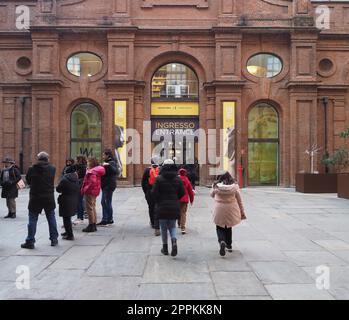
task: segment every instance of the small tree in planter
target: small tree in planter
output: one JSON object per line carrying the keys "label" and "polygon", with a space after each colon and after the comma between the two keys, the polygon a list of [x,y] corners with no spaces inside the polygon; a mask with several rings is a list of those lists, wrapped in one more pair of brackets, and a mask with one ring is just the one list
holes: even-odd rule
{"label": "small tree in planter", "polygon": [[[349,164],[349,152],[346,148],[342,147],[330,154],[326,154],[323,158],[321,163],[329,167],[333,167],[338,174],[337,181],[337,188],[339,198],[344,198],[349,199],[349,173],[346,172]],[[349,128],[339,134],[341,138],[345,139],[349,137]]]}

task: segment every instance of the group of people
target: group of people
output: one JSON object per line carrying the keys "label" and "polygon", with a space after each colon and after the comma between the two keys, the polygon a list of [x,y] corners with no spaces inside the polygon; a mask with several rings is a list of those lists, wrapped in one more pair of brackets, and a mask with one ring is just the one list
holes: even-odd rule
{"label": "group of people", "polygon": [[[88,233],[97,231],[97,226],[108,226],[114,224],[112,198],[117,186],[117,179],[120,175],[122,169],[114,157],[112,150],[106,149],[103,154],[103,161],[101,165],[96,158],[87,158],[79,155],[76,160],[68,159],[61,175],[56,191],[60,194],[58,198],[59,214],[63,219],[63,224],[65,232],[61,234],[64,240],[74,240],[73,225],[83,223],[86,209],[89,225],[82,231]],[[153,158],[151,166],[144,171],[142,182],[142,187],[148,204],[150,224],[155,231],[156,237],[161,235],[162,241],[161,253],[169,256],[168,236],[169,232],[171,241],[171,256],[175,257],[178,253],[177,234],[177,224],[184,236],[187,232],[186,226],[188,206],[193,204],[195,195],[195,180],[190,181],[186,167],[179,168],[171,158],[160,164],[158,158]],[[51,246],[58,246],[58,233],[55,212],[56,207],[55,194],[55,182],[56,168],[50,164],[49,154],[41,151],[37,156],[37,161],[28,171],[26,175],[26,181],[30,188],[28,208],[29,212],[28,235],[21,247],[25,249],[34,249],[37,224],[39,216],[44,210],[49,228]],[[219,252],[221,256],[232,251],[232,228],[246,218],[238,185],[232,176],[227,172],[218,178],[212,187],[211,196],[215,199],[214,217],[219,245]],[[3,161],[4,166],[0,176],[0,181],[2,188],[2,197],[6,199],[8,210],[7,219],[16,219],[16,200],[21,179],[20,171],[13,159],[7,158]],[[96,200],[102,190],[102,206],[103,212],[102,219],[97,225]],[[76,215],[77,219],[72,223],[72,217]]]}

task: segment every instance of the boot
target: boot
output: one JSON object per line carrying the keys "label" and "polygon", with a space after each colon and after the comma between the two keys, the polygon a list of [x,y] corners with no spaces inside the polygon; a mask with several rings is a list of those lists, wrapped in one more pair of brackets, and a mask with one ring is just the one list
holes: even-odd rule
{"label": "boot", "polygon": [[171,256],[173,257],[177,256],[178,252],[177,241],[176,239],[172,239],[172,249]]}
{"label": "boot", "polygon": [[34,243],[24,242],[26,243],[21,244],[21,248],[26,249],[32,250],[35,249]]}
{"label": "boot", "polygon": [[62,237],[63,240],[70,241],[74,241],[75,239],[73,235],[66,235]]}
{"label": "boot", "polygon": [[3,218],[7,219],[15,219],[16,217],[16,213],[8,213],[8,215]]}
{"label": "boot", "polygon": [[163,244],[163,248],[161,249],[161,253],[166,256],[169,255],[168,248],[168,244]]}
{"label": "boot", "polygon": [[89,224],[86,228],[82,230],[83,232],[88,233],[96,232],[97,231],[96,226],[95,224]]}
{"label": "boot", "polygon": [[220,250],[219,252],[222,257],[224,257],[226,254],[226,243],[223,241],[221,241],[220,244]]}

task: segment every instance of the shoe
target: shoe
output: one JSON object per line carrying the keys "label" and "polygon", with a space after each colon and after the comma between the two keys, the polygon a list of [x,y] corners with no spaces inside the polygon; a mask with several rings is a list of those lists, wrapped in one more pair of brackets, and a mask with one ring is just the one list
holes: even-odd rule
{"label": "shoe", "polygon": [[25,249],[29,249],[31,250],[35,249],[35,247],[33,243],[26,242],[22,244],[21,243],[21,248]]}
{"label": "shoe", "polygon": [[222,257],[226,255],[226,250],[225,250],[226,248],[226,244],[223,240],[220,244],[220,250],[219,252]]}
{"label": "shoe", "polygon": [[99,226],[104,227],[108,225],[109,224],[105,221],[102,221],[96,225]]}
{"label": "shoe", "polygon": [[86,228],[82,230],[83,232],[88,233],[96,232],[97,231],[96,224],[89,224]]}
{"label": "shoe", "polygon": [[74,236],[70,236],[66,235],[62,237],[63,240],[72,241],[76,240],[75,239]]}
{"label": "shoe", "polygon": [[155,236],[160,236],[161,232],[160,234],[160,229],[155,229],[155,234],[154,232]]}
{"label": "shoe", "polygon": [[61,233],[62,238],[63,237],[67,236],[67,232],[63,232],[65,233]]}
{"label": "shoe", "polygon": [[186,229],[181,229],[182,236],[183,235],[187,234],[186,233]]}
{"label": "shoe", "polygon": [[172,239],[172,247],[171,256],[173,257],[177,256],[178,252],[177,241],[176,239]]}
{"label": "shoe", "polygon": [[16,213],[8,213],[8,215],[3,218],[7,219],[15,219],[16,217]]}
{"label": "shoe", "polygon": [[51,240],[51,246],[54,247],[58,245],[58,240]]}
{"label": "shoe", "polygon": [[166,256],[169,255],[168,248],[168,244],[164,244],[162,250],[161,248],[161,253]]}
{"label": "shoe", "polygon": [[226,250],[230,253],[234,252],[233,251],[233,250],[231,246],[230,247],[228,246],[227,245]]}
{"label": "shoe", "polygon": [[108,222],[107,221],[107,226],[112,226],[114,223],[114,221],[112,220]]}

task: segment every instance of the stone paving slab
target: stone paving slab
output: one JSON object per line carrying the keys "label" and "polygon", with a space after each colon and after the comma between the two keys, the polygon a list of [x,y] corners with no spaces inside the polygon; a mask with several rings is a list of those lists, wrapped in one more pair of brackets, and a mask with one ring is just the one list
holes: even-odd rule
{"label": "stone paving slab", "polygon": [[[224,258],[220,257],[215,227],[212,221],[213,202],[207,188],[198,188],[196,202],[189,210],[187,235],[178,234],[179,255],[175,258],[163,256],[160,252],[162,238],[154,236],[153,231],[149,226],[147,206],[140,188],[118,189],[114,197],[115,225],[107,228],[99,228],[96,234],[82,234],[83,225],[74,226],[76,241],[67,243],[61,240],[58,247],[50,247],[45,216],[40,216],[38,227],[36,249],[32,251],[23,250],[19,247],[26,237],[28,190],[20,191],[18,202],[18,218],[14,220],[0,220],[0,299],[181,299],[188,300],[205,299],[252,300],[287,299],[349,299],[349,201],[337,198],[333,195],[303,195],[286,188],[245,188],[242,193],[248,219],[233,230],[233,253],[228,253]],[[330,266],[331,282],[330,290],[321,291],[316,288],[316,267],[326,265]],[[28,266],[30,270],[30,290],[17,290],[15,283],[17,278],[16,269],[20,265]],[[97,209],[100,220],[101,216],[100,199],[97,200]],[[63,224],[59,217],[59,227]]]}

